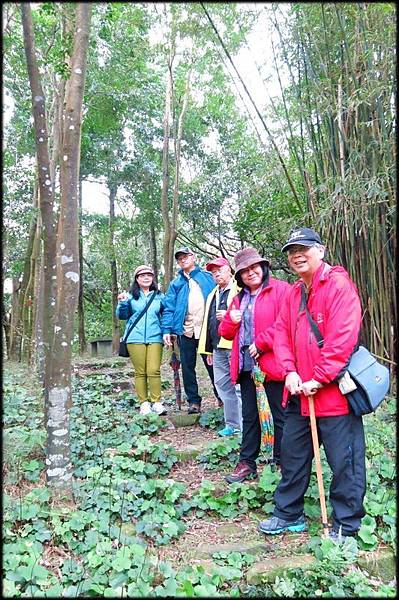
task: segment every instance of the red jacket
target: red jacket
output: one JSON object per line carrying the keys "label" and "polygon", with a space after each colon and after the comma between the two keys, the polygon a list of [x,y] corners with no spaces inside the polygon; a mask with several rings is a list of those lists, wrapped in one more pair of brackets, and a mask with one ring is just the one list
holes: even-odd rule
{"label": "red jacket", "polygon": [[[255,337],[254,342],[257,347],[262,353],[258,361],[260,368],[265,374],[267,380],[275,380],[280,381],[284,379],[284,373],[276,361],[273,350],[274,330],[275,322],[280,308],[291,287],[287,282],[275,279],[270,277],[267,286],[260,291],[255,303],[254,314],[254,327]],[[218,329],[218,333],[226,339],[233,340],[230,364],[231,379],[234,384],[237,382],[239,374],[239,337],[240,323],[233,323],[230,317],[230,310],[239,308],[240,304],[240,298],[238,293],[233,299],[224,318],[221,322]]]}
{"label": "red jacket", "polygon": [[[291,291],[285,300],[276,323],[274,345],[275,354],[285,373],[296,371],[304,382],[313,379],[324,385],[314,396],[315,416],[335,416],[349,414],[347,399],[340,391],[337,383],[331,383],[344,370],[357,344],[361,321],[361,307],[357,289],[344,268],[339,266],[333,267],[324,262],[314,274],[308,300],[308,308],[324,339],[323,347],[319,348],[304,309],[300,314],[301,292],[302,280],[297,281],[292,287]],[[308,399],[301,393],[301,413],[304,417],[309,415]],[[283,406],[288,400],[288,389],[284,389]]]}

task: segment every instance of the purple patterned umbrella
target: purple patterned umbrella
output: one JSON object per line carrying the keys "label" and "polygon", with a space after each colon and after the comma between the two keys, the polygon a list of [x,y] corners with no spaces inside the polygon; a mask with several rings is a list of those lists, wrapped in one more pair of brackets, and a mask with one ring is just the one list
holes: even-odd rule
{"label": "purple patterned umbrella", "polygon": [[179,373],[180,364],[181,364],[174,346],[173,344],[172,349],[171,357],[169,363],[172,368],[173,372],[173,378],[177,405],[180,411],[181,409],[181,385]]}

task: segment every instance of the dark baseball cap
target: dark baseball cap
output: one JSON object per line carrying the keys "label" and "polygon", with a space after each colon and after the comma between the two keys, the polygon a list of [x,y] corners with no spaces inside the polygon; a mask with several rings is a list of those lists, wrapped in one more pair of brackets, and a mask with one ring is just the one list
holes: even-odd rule
{"label": "dark baseball cap", "polygon": [[293,231],[290,235],[288,239],[280,251],[285,252],[290,246],[295,245],[300,245],[310,247],[318,244],[323,245],[320,237],[313,229],[307,228],[301,228]]}
{"label": "dark baseball cap", "polygon": [[187,247],[182,247],[177,250],[176,251],[174,257],[175,255],[175,259],[177,259],[179,254],[193,254],[191,250]]}

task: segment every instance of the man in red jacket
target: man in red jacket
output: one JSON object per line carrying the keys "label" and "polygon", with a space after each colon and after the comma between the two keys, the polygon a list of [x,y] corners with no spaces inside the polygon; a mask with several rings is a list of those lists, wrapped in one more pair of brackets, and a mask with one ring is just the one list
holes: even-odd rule
{"label": "man in red jacket", "polygon": [[[274,351],[285,375],[284,403],[286,416],[281,451],[281,468],[282,478],[276,490],[274,516],[259,525],[259,530],[266,534],[277,534],[286,531],[304,531],[306,527],[303,511],[305,494],[310,480],[313,451],[310,425],[308,396],[313,394],[319,439],[323,446],[333,475],[330,487],[330,500],[332,508],[332,523],[331,538],[339,541],[343,538],[355,534],[365,513],[363,503],[366,485],[365,464],[365,443],[362,419],[352,413],[345,395],[341,393],[338,381],[344,372],[352,354],[357,347],[361,322],[361,306],[356,288],[345,269],[339,266],[332,267],[323,260],[325,249],[318,234],[309,228],[301,228],[291,234],[281,251],[288,251],[288,264],[300,278],[293,286],[284,302],[276,322],[274,342]],[[306,307],[324,339],[318,343],[307,315]]]}

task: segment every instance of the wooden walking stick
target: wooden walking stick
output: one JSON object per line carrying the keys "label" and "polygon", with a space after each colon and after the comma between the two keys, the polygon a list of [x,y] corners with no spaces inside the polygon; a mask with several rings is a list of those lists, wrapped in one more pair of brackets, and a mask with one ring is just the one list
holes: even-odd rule
{"label": "wooden walking stick", "polygon": [[314,395],[308,395],[310,419],[311,431],[313,446],[316,469],[320,502],[323,531],[323,535],[328,538],[329,535],[325,497],[321,464],[317,429],[314,405]]}

